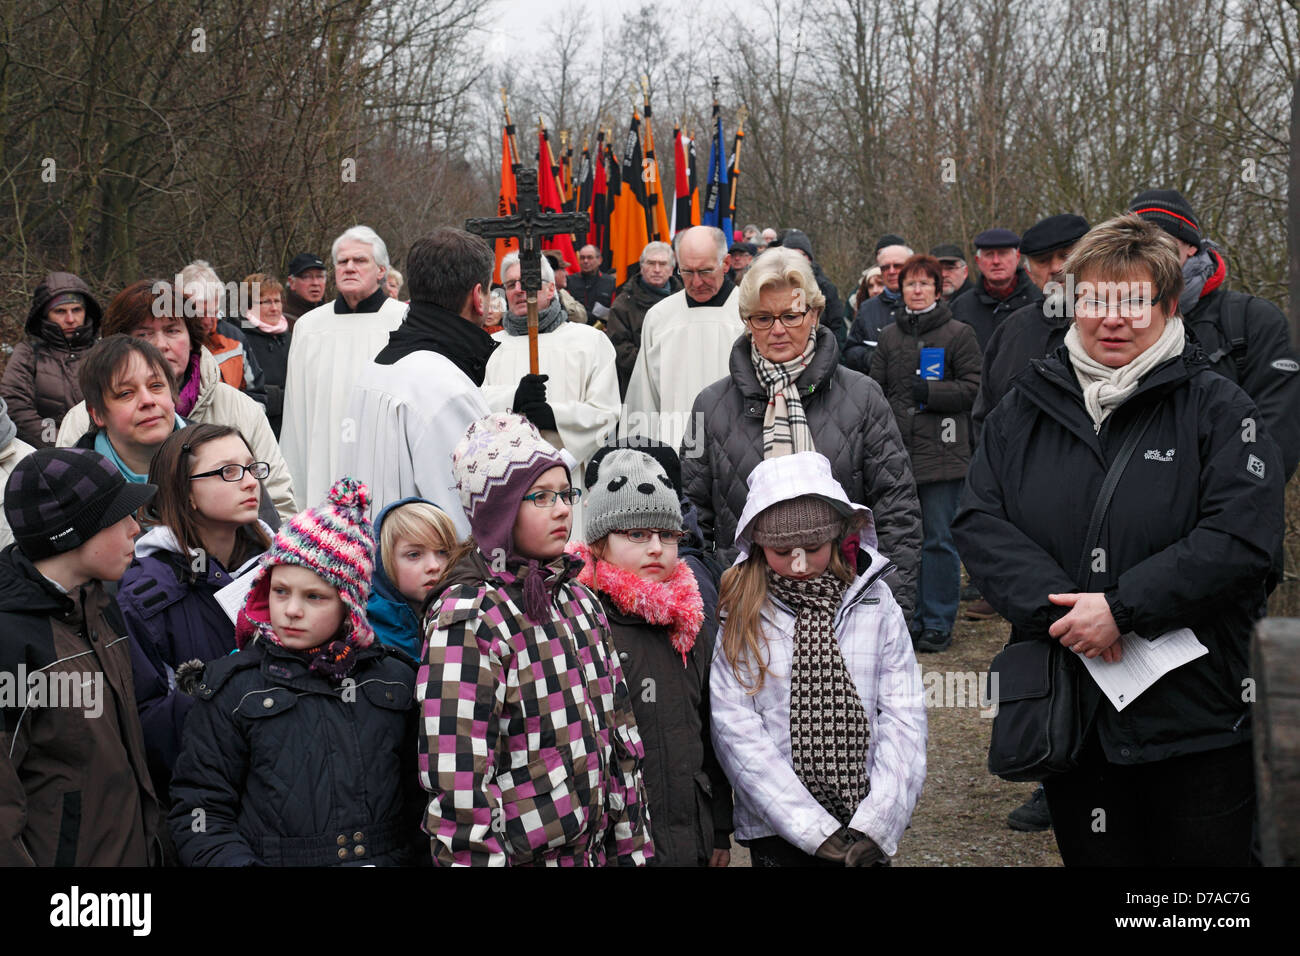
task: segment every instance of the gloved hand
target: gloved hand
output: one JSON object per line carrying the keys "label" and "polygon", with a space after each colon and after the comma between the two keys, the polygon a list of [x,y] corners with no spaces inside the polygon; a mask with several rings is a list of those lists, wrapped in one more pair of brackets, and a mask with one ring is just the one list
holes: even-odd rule
{"label": "gloved hand", "polygon": [[930,388],[929,381],[921,378],[918,374],[913,381],[911,388],[912,396],[913,400],[918,406],[923,405],[929,401],[930,394]]}
{"label": "gloved hand", "polygon": [[870,837],[853,830],[847,832],[857,840],[848,851],[844,862],[847,867],[868,867],[885,862],[886,856],[877,844]]}
{"label": "gloved hand", "polygon": [[822,859],[843,864],[854,845],[848,828],[843,827],[824,841],[815,853],[816,857]]}
{"label": "gloved hand", "polygon": [[545,404],[547,400],[547,392],[545,383],[548,379],[549,375],[540,375],[526,374],[520,380],[511,407],[516,413],[527,415],[526,408],[531,405],[540,404]]}
{"label": "gloved hand", "polygon": [[548,403],[543,401],[532,403],[521,408],[516,406],[515,411],[529,419],[539,430],[557,430],[556,422],[553,410]]}

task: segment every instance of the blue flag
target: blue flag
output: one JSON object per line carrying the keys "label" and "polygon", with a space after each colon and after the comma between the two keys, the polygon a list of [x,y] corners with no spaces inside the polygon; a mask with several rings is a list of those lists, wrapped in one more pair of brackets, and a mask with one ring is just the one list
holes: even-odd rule
{"label": "blue flag", "polygon": [[701,224],[719,227],[726,236],[728,244],[733,240],[733,227],[729,209],[730,200],[728,176],[728,162],[725,152],[725,141],[719,109],[715,102],[714,109],[715,128],[710,153],[709,170],[706,188],[704,207],[701,214]]}

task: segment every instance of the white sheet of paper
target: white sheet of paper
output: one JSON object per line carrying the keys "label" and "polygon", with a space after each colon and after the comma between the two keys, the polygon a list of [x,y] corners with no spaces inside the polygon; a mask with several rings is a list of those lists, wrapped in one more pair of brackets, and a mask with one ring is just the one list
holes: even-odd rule
{"label": "white sheet of paper", "polygon": [[1121,711],[1165,674],[1209,652],[1189,628],[1180,628],[1148,640],[1131,632],[1121,635],[1123,654],[1119,663],[1107,663],[1099,656],[1092,659],[1081,657],[1089,673],[1117,711]]}
{"label": "white sheet of paper", "polygon": [[244,604],[248,593],[251,589],[260,555],[250,559],[236,571],[231,583],[220,589],[215,593],[214,597],[233,622],[237,622],[238,613]]}

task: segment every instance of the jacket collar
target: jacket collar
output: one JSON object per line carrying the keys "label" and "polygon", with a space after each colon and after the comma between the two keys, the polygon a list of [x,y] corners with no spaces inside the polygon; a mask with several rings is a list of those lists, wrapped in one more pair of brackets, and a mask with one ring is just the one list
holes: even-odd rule
{"label": "jacket collar", "polygon": [[499,343],[483,330],[460,316],[431,303],[413,300],[402,324],[390,334],[387,346],[374,358],[377,364],[390,365],[415,352],[429,351],[444,355],[480,388],[483,383],[488,359]]}
{"label": "jacket collar", "polygon": [[1026,294],[1029,288],[1036,288],[1024,268],[1018,266],[1015,275],[1016,282],[1011,291],[1005,298],[1001,299],[992,296],[986,289],[983,276],[974,287],[981,301],[987,305],[996,305],[1000,303],[1009,303]]}
{"label": "jacket collar", "polygon": [[946,302],[941,299],[936,302],[935,307],[927,313],[917,314],[909,313],[905,308],[898,316],[896,321],[902,330],[911,335],[925,335],[946,324],[952,317],[950,309]]}

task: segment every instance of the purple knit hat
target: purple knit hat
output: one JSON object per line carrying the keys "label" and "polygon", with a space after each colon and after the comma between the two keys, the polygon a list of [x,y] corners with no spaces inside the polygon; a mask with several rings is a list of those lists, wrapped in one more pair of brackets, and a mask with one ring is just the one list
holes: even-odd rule
{"label": "purple knit hat", "polygon": [[542,473],[557,466],[564,467],[567,477],[570,470],[559,452],[542,438],[534,425],[522,416],[511,413],[494,413],[472,423],[452,455],[453,469],[460,492],[460,497],[478,547],[490,559],[498,550],[507,557],[521,557],[515,552],[512,531],[523,496]]}

